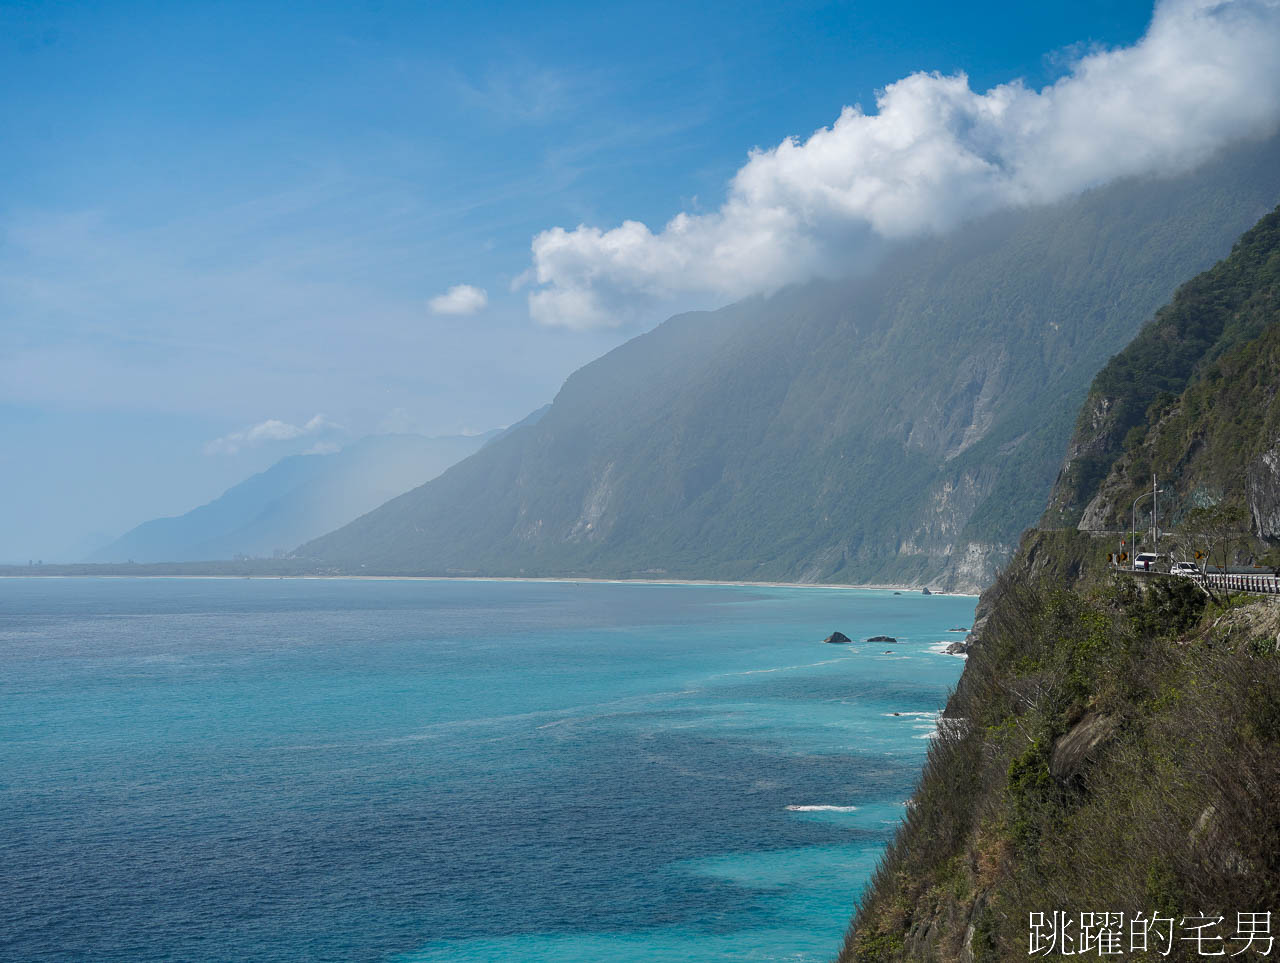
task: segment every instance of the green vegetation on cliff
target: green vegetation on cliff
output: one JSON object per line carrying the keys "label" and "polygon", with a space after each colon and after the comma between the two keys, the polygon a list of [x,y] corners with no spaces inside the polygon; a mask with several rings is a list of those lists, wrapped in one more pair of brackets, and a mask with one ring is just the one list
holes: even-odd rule
{"label": "green vegetation on cliff", "polygon": [[[1064,527],[1027,532],[1013,561],[980,601],[976,644],[944,719],[907,818],[858,909],[841,961],[1025,959],[1030,944],[1030,914],[1110,913],[1224,921],[1209,953],[1243,951],[1243,941],[1232,941],[1239,913],[1276,911],[1280,900],[1280,607],[1269,601],[1211,594],[1191,578],[1132,576],[1106,564],[1114,539]],[[1180,289],[1172,304],[1096,378],[1046,521],[1083,519],[1080,529],[1127,528],[1132,500],[1160,474],[1166,544],[1180,541],[1170,523],[1240,525],[1259,551],[1280,532],[1280,214],[1273,211],[1242,239],[1228,259]],[[1121,941],[1128,959],[1203,959],[1199,946],[1181,939],[1134,954],[1125,928]]]}
{"label": "green vegetation on cliff", "polygon": [[[1045,526],[1074,525],[1094,529],[1123,527],[1119,514],[1156,471],[1163,477],[1188,469],[1191,459],[1199,462],[1183,489],[1206,483],[1219,495],[1244,479],[1244,462],[1269,436],[1264,429],[1280,373],[1274,362],[1274,335],[1257,340],[1280,316],[1280,212],[1277,208],[1239,239],[1228,258],[1180,287],[1170,304],[1097,374],[1078,420],[1075,433],[1044,519]],[[1108,505],[1091,504],[1110,483]],[[1118,484],[1108,475],[1117,473],[1130,481]]]}
{"label": "green vegetation on cliff", "polygon": [[[953,698],[903,826],[863,899],[841,961],[1005,960],[1027,957],[1029,913],[1098,912],[1224,916],[1223,937],[1233,935],[1237,912],[1275,909],[1280,900],[1280,650],[1280,610],[1268,603],[1216,605],[1189,580],[1168,578],[1143,583],[1105,572],[1105,544],[1071,532],[1035,532],[1025,539],[1017,559],[986,597],[989,619]],[[1198,958],[1184,946],[1174,946],[1169,959]]]}

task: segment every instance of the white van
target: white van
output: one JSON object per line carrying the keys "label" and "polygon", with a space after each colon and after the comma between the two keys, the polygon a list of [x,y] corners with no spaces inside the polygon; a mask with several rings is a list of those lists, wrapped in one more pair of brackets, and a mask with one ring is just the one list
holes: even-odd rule
{"label": "white van", "polygon": [[1181,561],[1175,562],[1171,565],[1170,573],[1177,576],[1196,577],[1201,574],[1198,566],[1194,562]]}
{"label": "white van", "polygon": [[1143,552],[1135,555],[1133,561],[1133,569],[1136,571],[1154,571],[1160,556],[1155,553]]}

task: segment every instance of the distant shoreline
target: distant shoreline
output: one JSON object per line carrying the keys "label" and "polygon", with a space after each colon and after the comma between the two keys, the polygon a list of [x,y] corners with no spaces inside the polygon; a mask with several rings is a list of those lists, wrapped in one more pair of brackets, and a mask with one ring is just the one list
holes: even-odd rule
{"label": "distant shoreline", "polygon": [[[596,577],[532,577],[464,576],[309,574],[275,575],[197,574],[49,574],[32,574],[0,574],[0,580],[44,579],[159,580],[317,580],[478,582],[629,584],[774,588],[825,589],[879,591],[894,591],[920,595],[922,589],[902,585],[874,584],[800,583],[770,581],[600,578]],[[931,590],[930,595],[977,598],[977,594]]]}

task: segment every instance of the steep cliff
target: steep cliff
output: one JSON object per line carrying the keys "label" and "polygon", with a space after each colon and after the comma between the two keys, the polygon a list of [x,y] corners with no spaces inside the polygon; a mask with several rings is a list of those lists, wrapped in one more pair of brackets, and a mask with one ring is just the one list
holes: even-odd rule
{"label": "steep cliff", "polygon": [[1042,524],[1048,526],[1077,525],[1083,530],[1126,529],[1131,500],[1150,484],[1153,470],[1191,499],[1165,499],[1175,522],[1186,506],[1218,501],[1227,493],[1240,498],[1247,473],[1264,487],[1270,470],[1264,454],[1276,443],[1272,409],[1279,370],[1274,366],[1273,335],[1257,340],[1280,316],[1280,212],[1268,214],[1236,243],[1229,257],[1179,288],[1171,303],[1097,374],[1081,411]]}
{"label": "steep cliff", "polygon": [[[1114,537],[1069,527],[1029,531],[1003,574],[981,599],[973,649],[902,827],[858,908],[841,961],[1004,960],[1036,956],[1100,955],[1096,925],[1092,945],[1081,945],[1092,913],[1124,914],[1114,946],[1128,959],[1187,959],[1251,952],[1236,914],[1273,911],[1280,901],[1280,606],[1257,598],[1212,596],[1192,579],[1158,576],[1140,579],[1109,567]],[[1204,508],[1254,553],[1276,538],[1280,488],[1280,213],[1272,213],[1243,237],[1229,258],[1182,288],[1167,309],[1094,381],[1046,519],[1072,521],[1077,512],[1096,528],[1127,528],[1131,502],[1156,472],[1165,487],[1161,527],[1175,545]],[[1131,920],[1168,919],[1145,953],[1134,950]]]}
{"label": "steep cliff", "polygon": [[[1236,913],[1273,910],[1280,896],[1280,725],[1280,610],[1268,602],[1215,604],[1187,579],[1136,583],[1106,573],[1104,543],[1082,532],[1030,532],[1009,568],[985,598],[990,615],[947,711],[905,820],[858,909],[840,961],[989,961],[1025,959],[1036,938],[1031,914],[1065,913],[1072,921],[1070,951],[1097,955],[1081,945],[1081,914],[1124,913],[1118,944],[1129,959],[1199,959],[1182,921],[1223,917],[1209,950],[1240,951]],[[1172,945],[1152,943],[1150,956],[1131,952],[1129,922],[1139,914],[1171,918]]]}

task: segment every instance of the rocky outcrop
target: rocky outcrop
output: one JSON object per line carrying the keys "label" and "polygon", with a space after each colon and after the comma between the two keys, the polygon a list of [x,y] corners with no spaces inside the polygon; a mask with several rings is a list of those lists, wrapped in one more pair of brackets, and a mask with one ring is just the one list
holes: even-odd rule
{"label": "rocky outcrop", "polygon": [[1089,763],[1095,758],[1098,751],[1115,734],[1117,727],[1116,720],[1104,714],[1090,712],[1080,719],[1067,733],[1055,740],[1050,757],[1050,772],[1060,783],[1087,782],[1086,771]]}
{"label": "rocky outcrop", "polygon": [[822,641],[825,643],[834,644],[846,644],[852,641],[850,638],[841,632],[836,631]]}
{"label": "rocky outcrop", "polygon": [[1041,522],[1042,527],[1065,527],[1079,525],[1084,531],[1092,527],[1081,521],[1098,483],[1121,451],[1123,429],[1118,416],[1117,399],[1095,388],[1086,400],[1078,419],[1063,462],[1050,495],[1048,506]]}
{"label": "rocky outcrop", "polygon": [[998,542],[968,541],[957,545],[951,556],[948,568],[942,580],[940,587],[947,591],[976,594],[993,581],[1000,567],[1008,561],[1016,545]]}
{"label": "rocky outcrop", "polygon": [[1255,533],[1264,538],[1280,538],[1280,438],[1248,464],[1246,472],[1246,496]]}
{"label": "rocky outcrop", "polygon": [[899,641],[894,637],[883,635],[878,635],[867,638],[866,642],[890,643],[895,644]]}

